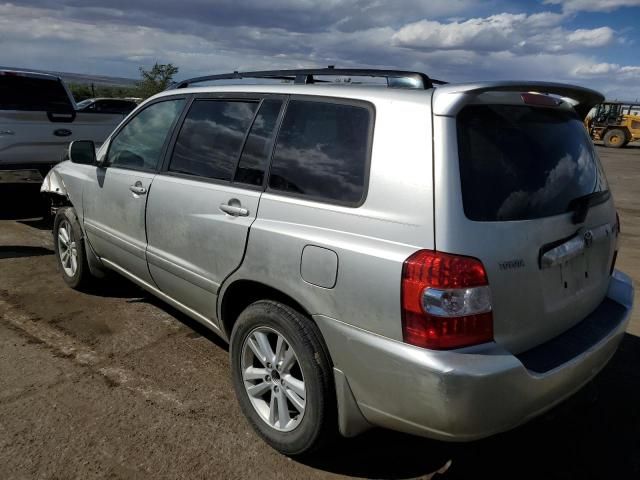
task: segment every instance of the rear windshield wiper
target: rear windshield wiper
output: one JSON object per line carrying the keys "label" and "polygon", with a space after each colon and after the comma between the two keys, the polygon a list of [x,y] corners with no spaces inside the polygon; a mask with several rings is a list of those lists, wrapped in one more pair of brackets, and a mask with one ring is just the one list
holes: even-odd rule
{"label": "rear windshield wiper", "polygon": [[567,209],[568,212],[573,211],[572,222],[574,224],[582,223],[585,219],[590,207],[605,202],[610,198],[610,194],[609,190],[600,191],[594,192],[575,198],[569,202]]}

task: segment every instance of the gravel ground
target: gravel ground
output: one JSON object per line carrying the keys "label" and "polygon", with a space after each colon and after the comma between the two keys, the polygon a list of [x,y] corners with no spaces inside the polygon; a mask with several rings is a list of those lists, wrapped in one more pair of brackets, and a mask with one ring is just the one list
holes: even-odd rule
{"label": "gravel ground", "polygon": [[[90,293],[79,293],[67,288],[56,270],[48,224],[33,218],[37,209],[34,189],[0,187],[0,424],[0,479],[183,478],[330,478],[348,476],[371,478],[640,478],[640,307],[636,311],[621,348],[606,369],[580,393],[542,417],[512,431],[485,440],[464,444],[443,443],[376,429],[352,440],[339,440],[321,455],[299,462],[278,454],[258,439],[239,412],[230,380],[227,345],[193,322],[118,276]],[[622,220],[622,247],[617,266],[640,281],[640,147],[617,150],[599,148]]]}

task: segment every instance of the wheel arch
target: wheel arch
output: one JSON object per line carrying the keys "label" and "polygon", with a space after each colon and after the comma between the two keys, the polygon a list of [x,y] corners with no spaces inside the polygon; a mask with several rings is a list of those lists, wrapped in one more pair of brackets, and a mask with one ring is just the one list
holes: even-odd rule
{"label": "wheel arch", "polygon": [[87,236],[83,223],[78,215],[77,209],[76,208],[71,201],[68,195],[55,192],[46,192],[41,190],[43,195],[50,195],[52,203],[51,208],[54,218],[60,208],[70,208],[78,224],[82,236],[81,239],[83,241],[85,248],[85,252],[90,273],[97,278],[104,278],[106,270],[106,268],[94,250]]}
{"label": "wheel arch", "polygon": [[268,299],[278,301],[295,309],[306,316],[313,322],[311,312],[292,296],[278,289],[257,281],[246,279],[237,279],[224,288],[221,293],[221,297],[219,301],[219,311],[220,326],[227,338],[231,338],[231,332],[236,321],[241,312],[253,302],[263,299]]}
{"label": "wheel arch", "polygon": [[354,437],[373,427],[364,417],[358,405],[345,374],[335,366],[321,329],[310,313],[308,309],[290,295],[280,290],[257,281],[244,279],[239,279],[232,282],[221,294],[219,312],[220,326],[227,338],[230,339],[233,326],[241,312],[250,304],[261,299],[269,299],[281,302],[297,310],[308,318],[316,325],[328,359],[333,371],[333,379],[336,396],[336,402],[338,429],[343,437]]}
{"label": "wheel arch", "polygon": [[54,216],[58,208],[65,207],[70,207],[75,208],[70,198],[62,176],[54,167],[45,175],[40,191],[42,196],[50,202],[51,212]]}

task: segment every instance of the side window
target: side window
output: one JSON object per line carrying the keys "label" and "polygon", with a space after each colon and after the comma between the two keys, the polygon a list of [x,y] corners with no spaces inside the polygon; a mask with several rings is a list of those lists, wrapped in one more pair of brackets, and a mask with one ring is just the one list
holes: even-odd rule
{"label": "side window", "polygon": [[111,142],[108,153],[107,164],[116,167],[136,169],[152,170],[157,167],[167,135],[173,123],[182,110],[184,103],[184,99],[174,99],[153,104],[138,113],[115,137]]}
{"label": "side window", "polygon": [[135,103],[125,101],[117,100],[105,100],[96,102],[95,112],[114,114],[126,114],[132,111],[136,107]]}
{"label": "side window", "polygon": [[177,139],[169,167],[169,171],[222,180],[231,180],[244,140],[247,131],[252,123],[258,102],[214,100],[196,100],[192,105],[186,117]]}
{"label": "side window", "polygon": [[273,190],[288,192],[340,203],[357,203],[361,201],[364,194],[371,116],[369,110],[363,107],[332,103],[294,100],[289,103],[278,138],[270,172],[269,187]]}
{"label": "side window", "polygon": [[265,170],[268,162],[274,139],[275,130],[278,117],[282,105],[282,101],[278,99],[268,99],[263,101],[253,124],[242,153],[234,179],[235,182],[261,186],[263,182]]}
{"label": "side window", "polygon": [[96,112],[105,113],[117,113],[118,111],[119,102],[111,100],[100,101],[96,102]]}

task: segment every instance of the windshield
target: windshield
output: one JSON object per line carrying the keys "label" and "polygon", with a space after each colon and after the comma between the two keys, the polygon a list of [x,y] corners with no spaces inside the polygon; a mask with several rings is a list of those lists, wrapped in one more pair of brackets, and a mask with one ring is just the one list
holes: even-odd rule
{"label": "windshield", "polygon": [[570,210],[572,200],[594,192],[608,189],[607,183],[592,143],[588,136],[582,123],[573,112],[538,107],[503,105],[473,105],[465,108],[459,115],[457,121],[460,169],[464,210],[469,219],[479,221],[500,221],[533,219],[557,215]]}

